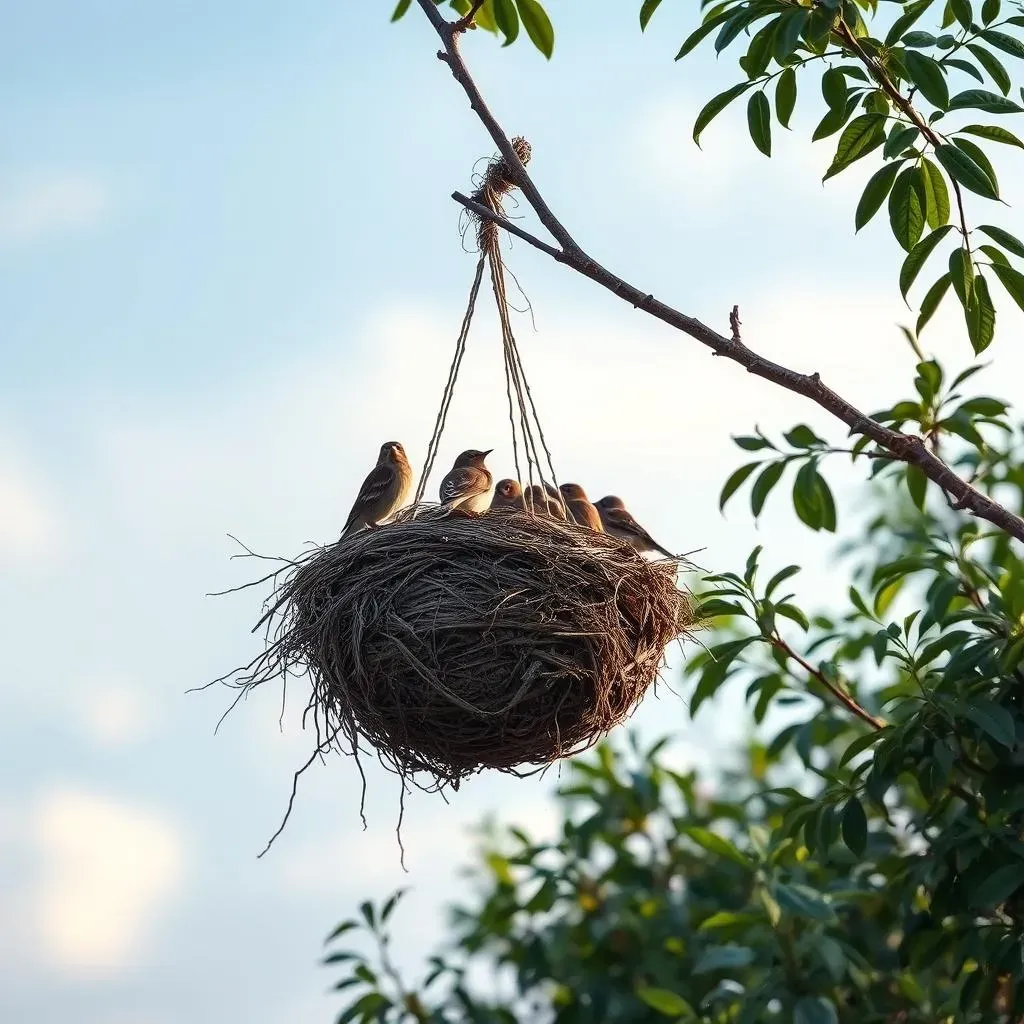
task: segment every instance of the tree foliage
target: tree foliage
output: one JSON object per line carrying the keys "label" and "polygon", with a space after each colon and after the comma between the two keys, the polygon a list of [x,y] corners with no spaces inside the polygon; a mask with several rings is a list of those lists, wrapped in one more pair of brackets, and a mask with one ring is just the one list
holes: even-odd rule
{"label": "tree foliage", "polygon": [[[404,980],[391,963],[389,940],[398,895],[379,908],[367,902],[329,938],[328,964],[342,971],[343,1021],[614,1022],[996,1024],[1024,1021],[1024,784],[1024,638],[1024,562],[1019,544],[960,512],[920,471],[864,438],[837,441],[798,424],[777,438],[755,430],[734,438],[744,461],[723,483],[720,505],[746,499],[754,518],[771,502],[787,501],[804,528],[843,535],[840,563],[849,584],[843,607],[823,607],[800,589],[798,564],[769,571],[770,553],[755,548],[742,566],[704,579],[701,609],[711,624],[707,649],[689,658],[683,670],[690,714],[709,715],[717,697],[746,702],[753,738],[717,772],[676,771],[665,740],[641,750],[634,738],[574,761],[558,797],[563,824],[551,843],[509,825],[489,836],[476,866],[477,896],[453,911],[450,934],[423,978]],[[917,335],[950,291],[963,309],[965,334],[977,354],[994,340],[993,281],[1024,309],[1023,244],[1003,227],[967,219],[1000,195],[990,152],[1022,144],[1002,122],[1024,97],[1003,61],[1024,58],[1021,8],[999,0],[889,3],[872,0],[726,0],[709,6],[678,57],[710,39],[718,52],[741,43],[743,80],[709,101],[696,120],[694,139],[730,103],[747,94],[749,132],[759,151],[771,154],[773,125],[788,127],[803,80],[817,72],[827,111],[813,137],[837,137],[829,178],[863,159],[877,164],[853,215],[858,230],[886,207],[894,239],[906,252],[897,283],[906,297],[944,252],[948,269],[922,291],[916,331],[905,331],[915,358],[908,396],[873,418],[916,437],[982,490],[1016,511],[1024,507],[1024,428],[1002,398],[974,390],[978,362],[955,374],[924,354]],[[489,0],[477,11],[477,23],[514,42],[510,11],[540,10],[535,2]],[[839,502],[827,476],[838,458],[863,468],[856,490]],[[646,29],[661,0],[644,0],[639,19]],[[484,996],[472,978],[484,969],[495,972]]]}

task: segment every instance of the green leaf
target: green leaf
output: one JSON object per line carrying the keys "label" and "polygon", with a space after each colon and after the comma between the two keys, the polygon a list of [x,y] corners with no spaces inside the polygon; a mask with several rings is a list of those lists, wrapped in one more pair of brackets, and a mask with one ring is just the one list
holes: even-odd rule
{"label": "green leaf", "polygon": [[984,151],[975,143],[968,139],[956,137],[953,141],[955,145],[970,157],[986,174],[989,178],[998,188],[996,171]]}
{"label": "green leaf", "polygon": [[967,307],[972,291],[974,273],[973,266],[970,256],[961,246],[951,252],[949,260],[949,270],[953,287],[962,306]]}
{"label": "green leaf", "polygon": [[809,460],[800,469],[796,475],[793,486],[792,496],[794,508],[799,519],[816,532],[821,529],[823,521],[823,511],[817,487],[817,468],[814,460]]}
{"label": "green leaf", "polygon": [[948,222],[951,209],[949,194],[944,177],[938,166],[926,158],[922,158],[919,168],[925,195],[926,207],[925,205],[926,220],[929,227],[936,229]]}
{"label": "green leaf", "polygon": [[748,966],[756,960],[754,950],[748,947],[728,944],[719,946],[712,946],[705,949],[692,969],[692,973],[696,975],[707,973],[718,970],[730,970]]}
{"label": "green leaf", "polygon": [[994,338],[996,319],[996,313],[985,278],[979,274],[975,280],[971,301],[965,312],[968,329],[969,339],[976,354],[980,354],[990,345]]}
{"label": "green leaf", "polygon": [[677,1018],[682,1017],[696,1017],[693,1008],[683,997],[667,989],[648,987],[641,987],[636,990],[637,997],[660,1014]]}
{"label": "green leaf", "polygon": [[832,910],[817,891],[807,886],[795,883],[788,884],[777,881],[773,888],[773,892],[780,906],[784,909],[795,915],[815,920],[831,920],[833,916]]}
{"label": "green leaf", "polygon": [[935,151],[936,158],[951,177],[969,190],[990,199],[998,199],[998,185],[979,164],[960,148],[950,144],[940,144]]}
{"label": "green leaf", "polygon": [[695,826],[682,828],[681,833],[709,852],[728,859],[748,870],[752,870],[753,866],[747,857],[736,847],[726,839],[706,829]]}
{"label": "green leaf", "polygon": [[1002,264],[1007,266],[1011,265],[1007,256],[1001,250],[994,246],[986,244],[982,244],[977,247],[977,251],[985,255],[993,262]]}
{"label": "green leaf", "polygon": [[971,125],[963,127],[961,131],[983,138],[1024,149],[1024,143],[1008,130],[1000,126],[992,125]]}
{"label": "green leaf", "polygon": [[932,33],[923,31],[913,31],[904,35],[900,41],[905,47],[930,48],[936,44],[936,38]]}
{"label": "green leaf", "polygon": [[747,116],[749,133],[757,148],[764,154],[770,157],[771,153],[771,113],[768,99],[763,91],[758,91],[751,96],[748,102]]}
{"label": "green leaf", "polygon": [[639,16],[641,31],[645,30],[650,19],[659,6],[662,0],[644,0],[640,12]]}
{"label": "green leaf", "polygon": [[518,38],[520,27],[520,20],[513,0],[494,0],[494,9],[495,21],[505,40],[502,46],[509,46]]}
{"label": "green leaf", "polygon": [[903,56],[904,64],[911,79],[923,96],[941,110],[945,110],[949,103],[949,92],[942,66],[931,57],[909,49]]}
{"label": "green leaf", "polygon": [[813,430],[804,424],[799,424],[788,432],[782,435],[788,444],[795,448],[806,449],[824,444],[824,441],[815,434]]}
{"label": "green leaf", "polygon": [[975,66],[968,61],[947,57],[944,61],[945,66],[957,69],[969,75],[984,85],[984,78]]}
{"label": "green leaf", "polygon": [[844,130],[840,138],[833,161],[823,177],[825,181],[885,142],[884,118],[877,114],[864,114],[854,119]]}
{"label": "green leaf", "polygon": [[905,126],[898,122],[893,126],[890,134],[883,147],[883,158],[889,160],[899,155],[911,146],[918,134],[918,128],[914,126]]}
{"label": "green leaf", "polygon": [[823,529],[827,532],[836,532],[837,518],[835,502],[829,485],[820,474],[816,474],[815,487],[817,499],[822,511],[821,523]]}
{"label": "green leaf", "polygon": [[359,905],[359,910],[369,928],[373,930],[376,926],[375,909],[371,901],[368,900],[363,902]]}
{"label": "green leaf", "polygon": [[953,13],[956,19],[965,30],[970,31],[973,23],[973,12],[970,0],[948,0],[949,6]]}
{"label": "green leaf", "polygon": [[908,254],[902,266],[899,277],[900,292],[906,301],[908,292],[930,254],[953,227],[947,224],[935,230],[920,240]]}
{"label": "green leaf", "polygon": [[1024,311],[1024,275],[1009,266],[993,263],[991,268],[1000,282],[1019,307]]}
{"label": "green leaf", "polygon": [[977,230],[987,235],[1009,252],[1024,258],[1024,243],[1015,236],[1004,230],[998,227],[990,225],[979,225]]}
{"label": "green leaf", "polygon": [[1024,59],[1024,42],[1009,34],[991,29],[987,29],[981,33],[982,37],[991,45],[1002,51],[1018,58]]}
{"label": "green leaf", "polygon": [[399,888],[389,897],[383,906],[381,912],[381,924],[386,923],[392,913],[405,894],[407,890]]}
{"label": "green leaf", "polygon": [[805,996],[798,1001],[794,1009],[793,1024],[838,1024],[839,1019],[834,1004],[830,999],[820,996]]}
{"label": "green leaf", "polygon": [[809,9],[805,7],[795,7],[786,12],[777,19],[777,26],[774,39],[773,55],[777,63],[784,64],[792,55],[798,44],[809,14]]}
{"label": "green leaf", "polygon": [[776,118],[783,127],[788,128],[790,119],[794,110],[797,96],[797,80],[795,70],[791,67],[787,67],[779,77],[776,88],[775,97]]}
{"label": "green leaf", "polygon": [[974,696],[964,708],[964,715],[992,738],[1005,747],[1012,749],[1015,745],[1015,725],[1013,717],[1005,708],[991,700]]}
{"label": "green leaf", "polygon": [[831,67],[823,74],[821,82],[821,89],[823,97],[831,110],[841,110],[845,108],[848,91],[848,85],[845,75],[839,67]]}
{"label": "green leaf", "polygon": [[790,565],[781,570],[772,577],[765,589],[765,597],[770,597],[772,593],[781,583],[795,575],[801,571],[801,567],[797,565]]}
{"label": "green leaf", "polygon": [[731,438],[737,446],[743,450],[752,452],[767,449],[774,449],[773,444],[764,437],[753,435],[735,435]]}
{"label": "green leaf", "polygon": [[711,931],[721,928],[726,928],[737,924],[742,925],[757,923],[764,920],[760,914],[738,913],[726,911],[721,911],[712,915],[701,922],[698,931]]}
{"label": "green leaf", "polygon": [[984,908],[996,906],[1006,901],[1024,882],[1024,864],[1019,860],[995,869],[991,874],[984,878],[968,896],[971,907]]}
{"label": "green leaf", "polygon": [[845,106],[829,110],[816,127],[812,135],[812,141],[818,141],[831,135],[843,128],[856,108],[858,99],[854,96]]}
{"label": "green leaf", "polygon": [[1012,82],[1009,74],[1001,62],[989,51],[979,45],[968,43],[967,48],[978,61],[993,80],[1004,96],[1009,92]]}
{"label": "green leaf", "polygon": [[982,20],[985,25],[988,25],[998,17],[1001,4],[1001,0],[984,0],[982,8]]}
{"label": "green leaf", "polygon": [[724,511],[725,504],[757,467],[762,464],[759,462],[753,462],[742,466],[731,474],[724,485],[722,489],[719,501],[720,511]]}
{"label": "green leaf", "polygon": [[693,131],[693,141],[699,145],[700,135],[710,122],[732,101],[752,86],[754,82],[747,81],[738,84],[712,98],[702,109],[697,116]]}
{"label": "green leaf", "polygon": [[837,766],[841,767],[850,761],[858,754],[869,748],[881,738],[882,731],[873,731],[859,737],[850,743],[844,752]]}
{"label": "green leaf", "polygon": [[869,222],[881,206],[891,190],[900,169],[899,163],[893,162],[885,165],[870,178],[858,203],[855,215],[855,229],[858,231]]}
{"label": "green leaf", "polygon": [[727,9],[701,25],[687,37],[674,59],[678,61],[689,53],[716,28],[728,19],[732,12]]}
{"label": "green leaf", "polygon": [[924,190],[916,167],[909,167],[902,171],[897,178],[889,196],[888,204],[890,224],[894,235],[903,248],[909,252],[920,239],[925,223],[924,209],[925,205]]}
{"label": "green leaf", "polygon": [[755,481],[751,490],[751,508],[755,519],[760,515],[768,495],[772,489],[778,482],[784,472],[785,464],[782,460],[768,464]]}
{"label": "green leaf", "polygon": [[931,286],[922,301],[919,315],[915,329],[918,336],[933,316],[951,283],[951,277],[950,273],[945,273]]}
{"label": "green leaf", "polygon": [[860,856],[864,853],[867,841],[867,819],[863,808],[856,795],[852,795],[847,802],[842,815],[841,824],[841,833],[845,844],[855,855]]}
{"label": "green leaf", "polygon": [[1012,101],[989,91],[977,89],[971,89],[961,92],[952,98],[949,105],[949,110],[974,108],[997,114],[1024,112],[1024,108]]}
{"label": "green leaf", "polygon": [[923,510],[926,496],[927,478],[919,467],[908,464],[905,476],[907,488],[914,504],[919,510]]}
{"label": "green leaf", "polygon": [[399,0],[390,18],[391,22],[396,22],[402,18],[410,6],[412,1],[413,0]]}
{"label": "green leaf", "polygon": [[896,19],[886,36],[884,42],[887,47],[892,47],[901,39],[904,33],[908,31],[931,5],[934,0],[918,0],[918,2],[907,5],[902,15]]}
{"label": "green leaf", "polygon": [[549,60],[552,56],[554,43],[554,31],[547,14],[542,6],[535,0],[516,0],[519,15],[529,37],[534,44]]}
{"label": "green leaf", "polygon": [[357,922],[353,920],[346,920],[337,926],[324,941],[326,946],[342,935],[355,928],[359,927]]}

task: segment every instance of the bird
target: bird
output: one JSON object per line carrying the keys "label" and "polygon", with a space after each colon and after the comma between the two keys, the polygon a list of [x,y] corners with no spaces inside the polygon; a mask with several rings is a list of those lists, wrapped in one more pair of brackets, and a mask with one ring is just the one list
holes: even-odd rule
{"label": "bird", "polygon": [[675,558],[675,555],[656,542],[628,511],[620,497],[609,495],[600,499],[595,505],[605,532],[618,539],[626,541],[640,553],[651,552],[658,552],[668,558]]}
{"label": "bird", "polygon": [[493,477],[483,461],[492,450],[482,451],[471,449],[463,452],[456,458],[452,468],[442,481],[440,488],[440,501],[449,509],[459,508],[464,511],[479,513],[485,512],[490,507],[493,491]]}
{"label": "bird", "polygon": [[524,494],[525,507],[536,515],[546,515],[552,518],[566,520],[566,514],[560,502],[549,496],[544,486],[535,484],[528,486]]}
{"label": "bird", "polygon": [[495,486],[494,497],[491,504],[491,508],[506,508],[520,510],[525,510],[525,503],[522,488],[519,481],[511,478],[506,478],[499,481]]}
{"label": "bird", "polygon": [[345,537],[361,529],[376,525],[386,519],[405,503],[411,486],[412,470],[403,447],[399,442],[391,441],[381,446],[376,465],[366,477],[360,489],[346,521],[341,536]]}
{"label": "bird", "polygon": [[591,503],[584,490],[580,485],[572,483],[561,484],[560,491],[568,509],[569,514],[576,523],[597,532],[603,532],[603,527],[600,516],[595,506]]}

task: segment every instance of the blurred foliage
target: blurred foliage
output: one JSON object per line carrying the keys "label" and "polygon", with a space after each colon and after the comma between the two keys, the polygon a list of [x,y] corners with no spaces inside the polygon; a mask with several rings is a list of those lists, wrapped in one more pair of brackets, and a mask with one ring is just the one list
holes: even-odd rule
{"label": "blurred foliage", "polygon": [[[739,570],[706,577],[700,603],[713,628],[683,669],[690,715],[711,714],[724,690],[748,709],[752,740],[705,775],[675,769],[670,746],[607,745],[571,763],[559,794],[560,830],[550,843],[508,826],[488,836],[474,870],[476,896],[453,911],[448,937],[422,977],[403,979],[391,959],[391,930],[400,893],[381,906],[366,902],[328,938],[327,964],[342,973],[343,1021],[498,1022],[704,1022],[708,1024],[1011,1024],[1024,1021],[1024,564],[1018,544],[963,514],[923,474],[862,437],[836,444],[802,423],[774,439],[757,430],[734,439],[748,458],[724,483],[720,506],[747,492],[754,517],[786,491],[796,519],[812,532],[844,532],[834,572],[845,572],[846,600],[836,609],[798,593],[798,564],[770,573],[757,547]],[[878,421],[917,436],[961,475],[1015,512],[1024,508],[1024,429],[1001,398],[973,391],[979,364],[951,376],[922,350],[917,334],[950,286],[965,312],[965,331],[976,352],[988,346],[996,329],[986,271],[1024,308],[1024,280],[1010,258],[1024,258],[1024,244],[1000,227],[968,228],[963,193],[987,202],[999,196],[995,171],[977,141],[1022,146],[1006,127],[987,121],[939,131],[947,112],[978,111],[998,116],[1021,111],[999,54],[1024,59],[1021,8],[1001,0],[889,3],[872,0],[725,0],[709,7],[679,56],[711,37],[718,52],[742,39],[744,81],[703,108],[694,136],[730,101],[749,91],[748,124],[755,146],[770,154],[772,117],[786,127],[797,98],[797,77],[818,66],[827,113],[813,136],[840,135],[829,177],[869,154],[882,162],[855,211],[858,229],[887,203],[893,234],[908,253],[899,282],[905,295],[937,246],[951,240],[950,267],[923,298],[917,330],[904,332],[915,355],[912,395],[873,415]],[[549,56],[554,35],[534,0],[488,0],[477,13],[477,24],[513,42],[512,10]],[[865,469],[855,489],[838,502],[824,472],[838,457]],[[661,0],[645,0],[639,20],[645,28]],[[957,76],[975,77],[982,87],[958,91]]]}

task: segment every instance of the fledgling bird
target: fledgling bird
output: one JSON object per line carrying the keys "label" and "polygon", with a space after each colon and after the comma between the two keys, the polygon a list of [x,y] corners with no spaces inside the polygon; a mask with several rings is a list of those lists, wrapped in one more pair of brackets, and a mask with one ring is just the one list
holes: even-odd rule
{"label": "fledgling bird", "polygon": [[525,507],[536,515],[544,515],[564,521],[566,517],[566,513],[560,502],[549,496],[546,487],[537,484],[528,486],[524,494]]}
{"label": "fledgling bird", "polygon": [[507,478],[499,481],[495,486],[494,496],[490,508],[507,508],[519,510],[525,510],[525,504],[522,487],[518,480]]}
{"label": "fledgling bird", "polygon": [[361,529],[378,524],[389,517],[405,503],[411,486],[412,470],[403,447],[400,443],[392,441],[381,446],[376,466],[364,480],[349,514],[342,532],[342,538]]}
{"label": "fledgling bird", "polygon": [[560,490],[570,515],[575,522],[596,532],[604,532],[600,516],[596,508],[590,501],[584,490],[580,485],[572,483],[561,484]]}
{"label": "fledgling bird", "polygon": [[452,468],[442,481],[440,488],[440,501],[450,509],[458,508],[462,510],[477,513],[483,513],[490,507],[493,491],[493,476],[484,463],[485,458],[492,450],[482,451],[470,449],[463,452],[457,457]]}
{"label": "fledgling bird", "polygon": [[628,511],[621,499],[616,496],[607,496],[594,503],[605,532],[632,545],[640,553],[657,552],[668,558],[677,557],[654,540],[651,536],[634,518]]}

